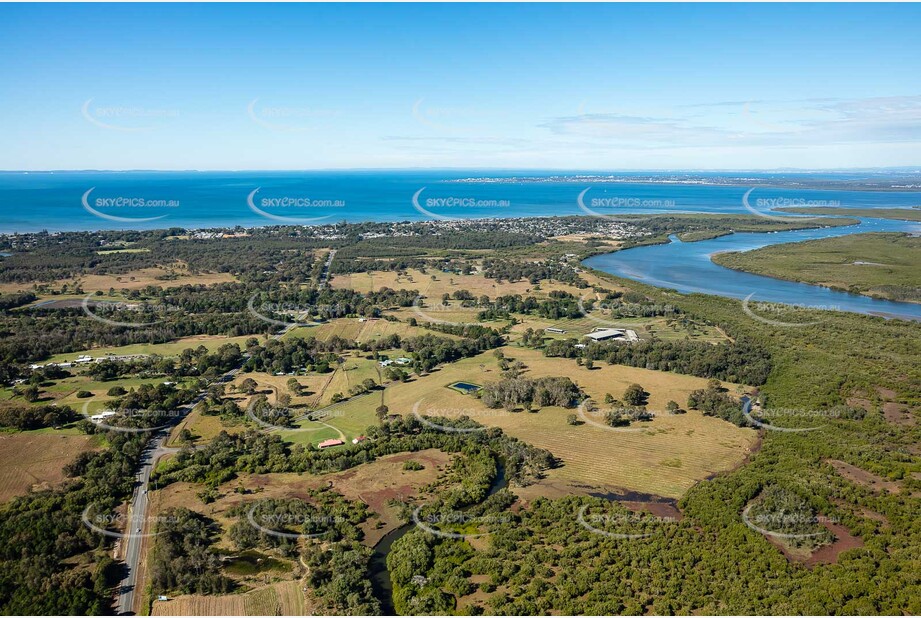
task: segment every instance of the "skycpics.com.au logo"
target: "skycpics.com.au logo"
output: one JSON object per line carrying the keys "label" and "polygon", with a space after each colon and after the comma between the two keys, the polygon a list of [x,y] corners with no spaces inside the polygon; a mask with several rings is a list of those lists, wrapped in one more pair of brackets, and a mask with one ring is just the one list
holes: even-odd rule
{"label": "skycpics.com.au logo", "polygon": [[484,128],[484,123],[490,119],[494,122],[499,119],[498,115],[476,107],[463,105],[437,105],[432,103],[424,98],[419,98],[412,104],[411,113],[412,117],[421,125],[434,130],[456,134],[461,132],[468,133],[478,129]]}
{"label": "skycpics.com.au logo", "polygon": [[673,211],[677,206],[677,202],[673,200],[656,198],[646,198],[615,196],[603,196],[590,197],[586,196],[593,187],[588,187],[579,193],[576,200],[579,210],[588,215],[597,218],[620,223],[636,223],[648,220],[653,216],[630,213],[634,210],[640,210],[657,209],[665,211]]}
{"label": "skycpics.com.au logo", "polygon": [[[100,300],[95,294],[91,293],[84,298],[81,304],[82,309],[87,316],[95,320],[114,327],[141,328],[151,326],[163,321],[159,319],[146,321],[146,317],[153,317],[168,312],[178,312],[182,310],[178,306],[161,303],[129,303]],[[120,314],[135,314],[145,321],[131,322],[116,320],[102,316],[107,314],[111,315]]]}
{"label": "skycpics.com.au logo", "polygon": [[133,514],[129,517],[121,513],[98,509],[91,503],[84,510],[81,515],[81,520],[84,526],[97,534],[111,538],[118,539],[143,538],[154,537],[164,533],[163,527],[171,528],[183,523],[181,519],[173,516],[165,515],[158,516],[138,514]]}
{"label": "skycpics.com.au logo", "polygon": [[[288,407],[271,405],[265,400],[254,398],[245,410],[245,416],[252,421],[263,431],[269,432],[280,431],[291,433],[307,433],[330,429],[338,433],[338,437],[344,442],[346,437],[341,430],[323,421],[343,417],[346,413],[342,410],[319,410],[293,409]],[[300,423],[314,422],[318,426],[311,426]]]}
{"label": "skycpics.com.au logo", "polygon": [[745,314],[754,319],[763,323],[778,327],[803,327],[819,324],[821,320],[802,322],[791,322],[766,317],[762,314],[771,313],[784,315],[798,311],[841,311],[840,306],[834,305],[813,304],[764,302],[760,301],[753,302],[754,292],[745,297],[742,302],[742,309]]}
{"label": "skycpics.com.au logo", "polygon": [[648,422],[663,414],[653,410],[648,410],[642,406],[599,406],[594,400],[586,399],[578,404],[576,417],[578,421],[608,431],[620,433],[639,433],[649,430],[645,427],[633,425],[634,422],[639,423]]}
{"label": "skycpics.com.au logo", "polygon": [[841,203],[836,200],[809,200],[801,198],[757,198],[753,207],[751,203],[751,195],[759,187],[753,187],[743,195],[742,204],[746,210],[760,217],[782,222],[801,222],[814,220],[822,217],[794,216],[782,216],[769,214],[765,211],[781,208],[841,207]]}
{"label": "skycpics.com.au logo", "polygon": [[[247,204],[251,211],[269,220],[288,225],[310,225],[340,214],[334,210],[345,208],[346,204],[345,200],[327,198],[317,199],[301,195],[289,196],[262,197],[257,200],[255,195],[261,191],[261,186],[250,192],[246,199]],[[278,212],[290,213],[295,212],[327,213],[319,216],[307,217],[282,215]]]}
{"label": "skycpics.com.au logo", "polygon": [[[265,535],[288,540],[311,539],[326,536],[336,524],[347,523],[347,519],[339,516],[322,513],[270,512],[259,512],[261,504],[256,503],[246,512],[246,521],[259,532]],[[287,531],[296,528],[304,530],[316,530],[313,532],[291,532]]]}
{"label": "skycpics.com.au logo", "polygon": [[811,424],[806,427],[785,427],[768,422],[768,420],[785,419],[804,419],[810,423],[820,420],[826,421],[842,418],[842,407],[835,407],[823,410],[794,408],[764,408],[757,402],[747,397],[743,401],[742,415],[752,427],[773,431],[795,433],[809,432],[822,429],[825,423],[817,425]]}
{"label": "skycpics.com.au logo", "polygon": [[[453,196],[421,198],[422,194],[427,188],[423,187],[415,192],[411,200],[414,209],[429,218],[434,219],[452,221],[459,221],[473,219],[487,218],[493,215],[492,210],[511,207],[511,201],[503,199],[479,198],[471,196]],[[457,216],[463,212],[470,212],[470,216]],[[446,214],[442,211],[450,212],[454,214]]]}
{"label": "skycpics.com.au logo", "polygon": [[492,514],[474,515],[461,511],[450,511],[446,513],[437,512],[425,515],[421,513],[424,506],[419,506],[413,512],[411,517],[416,526],[431,535],[445,538],[461,540],[486,536],[490,532],[455,532],[450,529],[475,529],[479,530],[482,526],[507,524],[513,521],[512,516],[505,514]]}
{"label": "skycpics.com.au logo", "polygon": [[89,412],[89,402],[85,402],[80,413],[97,428],[102,430],[126,433],[146,433],[158,431],[170,427],[174,421],[185,416],[187,410],[180,409],[162,410],[107,408],[100,409],[93,412]]}
{"label": "skycpics.com.au logo", "polygon": [[824,530],[818,530],[814,532],[802,533],[780,532],[784,529],[823,526],[827,524],[839,524],[837,520],[819,515],[811,515],[781,512],[757,513],[753,515],[751,512],[756,505],[751,503],[742,511],[742,521],[752,530],[771,537],[790,540],[811,538],[829,534]]}
{"label": "skycpics.com.au logo", "polygon": [[94,104],[95,98],[89,98],[81,107],[81,115],[88,122],[100,128],[124,132],[138,132],[149,131],[166,124],[180,116],[179,111],[174,109],[155,108],[142,106],[103,106]]}
{"label": "skycpics.com.au logo", "polygon": [[[503,409],[494,409],[479,407],[466,407],[462,408],[444,407],[432,407],[422,408],[423,398],[414,403],[411,412],[415,419],[428,428],[447,433],[469,434],[485,431],[490,428],[479,422],[486,419],[509,416],[513,413]],[[448,419],[455,419],[456,423],[448,424],[444,421]],[[464,426],[470,421],[474,422],[478,426]]]}
{"label": "skycpics.com.au logo", "polygon": [[97,187],[92,187],[82,195],[81,204],[86,211],[95,216],[109,221],[127,223],[139,223],[159,220],[168,216],[169,212],[153,216],[142,217],[136,216],[124,216],[130,213],[147,213],[160,212],[181,207],[179,199],[150,198],[132,195],[124,195],[105,197],[97,197],[91,201],[90,196]]}
{"label": "skycpics.com.au logo", "polygon": [[249,102],[246,108],[247,115],[254,123],[273,132],[292,133],[301,133],[322,127],[332,119],[340,116],[340,111],[301,105],[269,105],[261,104],[258,97]]}
{"label": "skycpics.com.au logo", "polygon": [[[302,304],[294,302],[280,302],[266,301],[257,303],[257,297],[261,294],[257,291],[248,299],[247,306],[248,312],[255,317],[267,323],[287,328],[302,327],[315,324],[313,317],[322,318],[341,315],[347,309],[344,305],[336,304]],[[297,320],[280,320],[269,316],[291,317]]]}
{"label": "skycpics.com.au logo", "polygon": [[[467,308],[458,308],[445,302],[437,303],[427,303],[425,297],[418,295],[414,300],[412,305],[414,313],[420,318],[431,323],[459,326],[476,325],[483,326],[484,324],[474,321],[458,321],[447,319],[447,316],[455,317],[460,314],[469,313],[476,316],[476,313]],[[442,317],[437,317],[439,313]]]}
{"label": "skycpics.com.au logo", "polygon": [[646,513],[624,512],[588,512],[592,505],[583,505],[576,513],[577,522],[584,528],[593,534],[619,540],[635,540],[649,538],[664,531],[663,526],[677,523],[678,519],[673,517],[659,516]]}

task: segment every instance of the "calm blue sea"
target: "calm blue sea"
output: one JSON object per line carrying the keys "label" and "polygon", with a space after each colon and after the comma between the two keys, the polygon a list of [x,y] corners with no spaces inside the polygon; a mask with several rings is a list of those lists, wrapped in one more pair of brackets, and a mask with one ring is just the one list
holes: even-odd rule
{"label": "calm blue sea", "polygon": [[[271,225],[291,223],[317,224],[339,222],[422,220],[443,217],[456,218],[513,217],[583,215],[576,200],[585,189],[584,204],[600,203],[593,210],[607,214],[630,212],[684,212],[723,213],[746,212],[741,199],[749,187],[640,183],[606,184],[587,182],[455,182],[470,177],[551,177],[562,173],[471,171],[371,171],[325,172],[0,172],[0,233],[113,229],[198,228]],[[834,202],[843,207],[909,207],[921,204],[921,193],[758,188],[750,197],[750,203],[779,198],[802,202]]]}

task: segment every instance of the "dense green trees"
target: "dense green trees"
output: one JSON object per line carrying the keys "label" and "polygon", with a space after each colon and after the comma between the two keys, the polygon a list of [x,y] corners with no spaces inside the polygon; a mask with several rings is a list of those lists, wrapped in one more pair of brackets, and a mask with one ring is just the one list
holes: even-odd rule
{"label": "dense green trees", "polygon": [[706,342],[652,340],[626,344],[619,342],[592,342],[582,349],[576,348],[577,341],[572,339],[550,341],[545,348],[545,354],[550,357],[589,358],[610,363],[719,379],[734,382],[755,385],[764,384],[772,368],[771,356],[765,347],[748,338],[740,337],[736,341],[714,345]]}
{"label": "dense green trees", "polygon": [[82,418],[69,406],[58,406],[48,405],[46,406],[22,406],[0,407],[0,427],[11,427],[21,430],[28,430],[46,427],[59,427]]}
{"label": "dense green trees", "polygon": [[157,518],[157,533],[148,558],[150,584],[154,593],[217,594],[231,591],[235,587],[234,581],[221,574],[221,558],[211,547],[219,527],[205,516],[185,508],[177,507],[162,512]]}
{"label": "dense green trees", "polygon": [[95,571],[87,570],[81,563],[107,550],[107,539],[83,525],[80,518],[85,508],[90,507],[98,513],[110,513],[130,491],[134,468],[144,444],[142,434],[110,432],[107,436],[110,449],[85,453],[66,469],[71,479],[63,488],[40,492],[13,499],[0,510],[0,607],[4,613],[24,615],[34,614],[55,615],[101,614],[109,612],[111,573],[104,560]]}
{"label": "dense green trees", "polygon": [[528,378],[511,378],[487,384],[483,387],[481,395],[483,403],[488,407],[493,408],[504,407],[509,410],[513,410],[522,405],[529,409],[533,406],[540,407],[548,406],[573,407],[581,393],[579,388],[571,379],[564,377],[547,377],[534,379]]}

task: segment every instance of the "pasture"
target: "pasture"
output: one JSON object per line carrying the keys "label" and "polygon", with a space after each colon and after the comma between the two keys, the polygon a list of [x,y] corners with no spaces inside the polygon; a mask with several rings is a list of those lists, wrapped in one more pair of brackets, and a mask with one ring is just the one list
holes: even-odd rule
{"label": "pasture", "polygon": [[11,433],[0,433],[0,503],[4,503],[17,496],[26,494],[30,489],[38,490],[52,487],[64,480],[63,467],[71,462],[82,452],[97,449],[98,439],[71,431],[40,430]]}
{"label": "pasture", "polygon": [[[504,295],[516,294],[543,297],[556,290],[569,292],[578,295],[586,292],[566,283],[545,281],[535,285],[526,280],[511,282],[506,280],[498,281],[477,273],[466,275],[430,270],[426,274],[414,269],[408,269],[405,274],[389,271],[377,271],[337,275],[332,278],[330,285],[335,288],[344,288],[366,293],[384,288],[413,290],[430,299],[440,299],[444,293],[452,294],[459,290],[467,290],[477,298],[483,295],[493,298]],[[598,284],[610,289],[614,287],[610,282],[603,281],[592,273],[583,272],[579,275],[591,285]]]}
{"label": "pasture", "polygon": [[[384,401],[392,413],[410,414],[418,402],[419,414],[437,416],[468,416],[485,425],[500,427],[509,434],[536,446],[548,449],[564,463],[561,468],[551,471],[549,479],[572,485],[588,485],[599,488],[624,489],[674,498],[679,497],[698,481],[739,465],[756,441],[756,432],[692,411],[677,416],[664,413],[666,403],[672,399],[685,408],[689,392],[706,386],[707,380],[690,376],[603,363],[591,371],[569,359],[546,358],[538,351],[523,348],[505,347],[503,351],[509,359],[521,360],[526,366],[525,377],[568,376],[599,403],[607,392],[619,399],[628,385],[639,382],[650,394],[647,409],[658,412],[653,421],[633,424],[628,432],[599,427],[589,423],[570,425],[566,418],[578,410],[549,407],[534,412],[489,410],[474,396],[460,394],[447,386],[457,381],[481,384],[500,380],[501,372],[491,351],[444,367],[428,375],[403,383],[390,385],[384,392]],[[344,415],[355,416],[372,411],[379,401],[376,397],[345,401],[337,407]],[[743,390],[736,385],[724,384],[735,396]]]}
{"label": "pasture", "polygon": [[308,615],[306,599],[300,581],[285,581],[258,588],[239,594],[215,595],[182,595],[166,601],[153,601],[151,616],[157,616],[299,616]]}

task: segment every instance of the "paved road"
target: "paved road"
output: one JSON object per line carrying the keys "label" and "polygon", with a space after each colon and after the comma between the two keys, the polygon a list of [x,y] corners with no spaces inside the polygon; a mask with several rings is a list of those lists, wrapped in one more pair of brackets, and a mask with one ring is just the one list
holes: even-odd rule
{"label": "paved road", "polygon": [[[117,590],[116,615],[129,615],[135,613],[138,600],[138,575],[141,558],[141,550],[146,535],[151,535],[153,527],[148,520],[148,491],[151,474],[158,459],[168,453],[175,452],[179,449],[165,447],[166,442],[173,427],[181,421],[200,402],[207,396],[207,391],[203,390],[188,404],[180,408],[180,412],[169,426],[157,431],[152,434],[139,462],[140,466],[135,477],[135,485],[130,502],[130,515],[128,527],[122,540],[125,545],[125,564],[127,571]],[[219,382],[229,382],[240,372],[240,366],[224,374]],[[279,338],[294,326],[290,326],[272,337]],[[241,365],[247,360],[245,354]]]}
{"label": "paved road", "polygon": [[318,287],[321,289],[325,287],[328,283],[330,267],[333,260],[336,254],[337,250],[335,249],[331,249],[328,255],[322,270],[320,274],[319,279]]}
{"label": "paved road", "polygon": [[[148,491],[151,474],[158,460],[164,455],[179,450],[164,446],[174,425],[182,420],[195,406],[207,396],[207,391],[202,391],[188,404],[180,408],[180,412],[170,425],[153,433],[140,458],[140,467],[136,474],[134,490],[130,500],[129,521],[123,540],[127,572],[117,590],[116,614],[121,615],[134,614],[137,599],[138,577],[143,541],[151,534],[154,527],[148,520]],[[225,374],[223,381],[231,380],[239,372],[238,367]]]}

